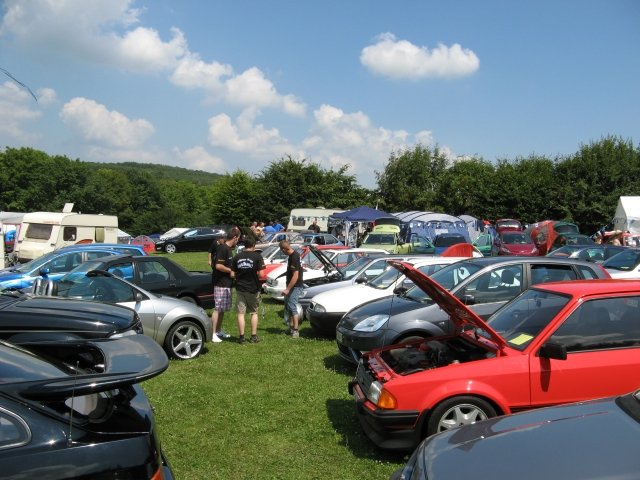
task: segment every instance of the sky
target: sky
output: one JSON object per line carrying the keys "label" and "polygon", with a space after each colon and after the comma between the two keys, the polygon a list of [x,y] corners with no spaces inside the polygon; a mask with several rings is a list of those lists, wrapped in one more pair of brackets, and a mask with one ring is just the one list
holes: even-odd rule
{"label": "sky", "polygon": [[242,170],[255,176],[283,158],[305,160],[335,171],[345,165],[361,187],[374,188],[390,157],[418,144],[441,149],[452,161],[472,157],[492,162],[536,155],[555,157],[575,154],[582,146],[614,134],[637,145],[640,139],[640,2],[633,0],[442,1],[420,0],[269,0],[0,0],[0,147],[28,147],[89,162],[134,162],[155,163],[224,174]]}

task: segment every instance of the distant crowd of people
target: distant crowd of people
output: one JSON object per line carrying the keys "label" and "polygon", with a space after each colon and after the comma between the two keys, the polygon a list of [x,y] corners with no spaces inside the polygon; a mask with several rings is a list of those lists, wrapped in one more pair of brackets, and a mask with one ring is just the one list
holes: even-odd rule
{"label": "distant crowd of people", "polygon": [[[257,333],[261,297],[260,271],[265,269],[264,258],[255,249],[256,240],[248,235],[243,239],[244,247],[240,252],[234,255],[233,250],[242,236],[241,229],[234,227],[224,237],[213,243],[209,250],[208,262],[212,270],[212,279],[215,303],[211,318],[213,329],[212,343],[218,343],[232,336],[222,328],[225,313],[232,308],[232,289],[235,282],[237,321],[239,336],[239,344],[260,342]],[[299,253],[293,249],[287,240],[282,240],[278,246],[287,257],[286,286],[284,291],[285,301],[285,315],[288,319],[289,328],[287,333],[293,338],[299,338],[298,324],[300,320],[297,310],[298,300],[303,287],[302,266]],[[250,315],[251,336],[247,341],[245,334],[246,313]],[[283,226],[276,222],[271,222],[264,230],[271,228],[275,232],[284,230]],[[261,227],[258,221],[250,226],[258,238],[262,237],[258,233]]]}

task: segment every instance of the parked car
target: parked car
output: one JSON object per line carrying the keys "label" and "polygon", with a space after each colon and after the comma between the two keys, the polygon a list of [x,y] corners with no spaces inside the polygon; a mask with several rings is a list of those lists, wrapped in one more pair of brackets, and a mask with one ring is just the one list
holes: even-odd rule
{"label": "parked car", "polygon": [[[338,246],[338,249],[329,248],[323,249],[317,247],[309,248],[304,247],[301,256],[304,283],[308,286],[329,283],[339,279],[343,276],[340,269],[348,265],[360,257],[368,255],[385,255],[386,252],[375,249],[370,250],[356,248],[352,249]],[[269,272],[262,290],[278,301],[285,301],[282,293],[286,286],[286,262]]]}
{"label": "parked car", "polygon": [[494,237],[491,233],[483,233],[478,236],[472,243],[484,256],[491,256],[495,254]]}
{"label": "parked car", "polygon": [[308,244],[319,245],[344,245],[338,238],[333,235],[325,233],[302,233],[303,243]]}
{"label": "parked car", "polygon": [[0,289],[28,289],[37,278],[46,277],[55,280],[72,270],[83,262],[108,256],[120,255],[122,252],[113,248],[101,248],[87,244],[86,246],[65,247],[43,255],[37,259],[0,270]]}
{"label": "parked car", "polygon": [[211,308],[214,304],[213,291],[210,272],[196,272],[187,270],[167,257],[157,256],[142,256],[119,255],[115,256],[104,257],[86,262],[74,269],[74,273],[86,273],[93,270],[104,270],[135,284],[150,292],[178,298],[198,305],[204,308]]}
{"label": "parked car", "polygon": [[0,378],[0,462],[3,478],[41,478],[51,480],[101,478],[132,478],[150,480],[173,480],[173,474],[160,446],[152,408],[139,383],[162,373],[168,366],[167,356],[154,341],[142,334],[115,339],[75,342],[50,342],[31,345],[28,350],[0,341]]}
{"label": "parked car", "polygon": [[[432,436],[424,440],[415,451],[404,467],[393,474],[390,479],[432,480],[474,478],[479,471],[491,472],[491,478],[497,480],[510,480],[516,478],[524,480],[561,478],[565,480],[595,480],[635,478],[640,470],[640,461],[637,456],[636,441],[640,436],[640,391],[626,395],[551,407],[490,419]],[[602,439],[617,439],[614,443]]]}
{"label": "parked car", "polygon": [[302,244],[304,241],[302,234],[299,232],[291,232],[281,231],[279,232],[273,232],[265,233],[263,237],[256,243],[255,247],[255,251],[262,252],[266,248],[272,245],[278,245],[280,241],[287,239],[291,244],[298,243]]}
{"label": "parked car", "polygon": [[495,255],[520,256],[537,256],[538,252],[537,248],[532,239],[523,232],[507,230],[499,233],[495,241]]}
{"label": "parked car", "polygon": [[[434,273],[432,278],[463,302],[477,315],[486,319],[501,306],[515,297],[531,285],[551,281],[604,278],[609,278],[607,272],[598,265],[577,260],[546,257],[481,257],[463,260],[447,266]],[[446,313],[417,285],[404,294],[372,301],[359,306],[347,312],[340,321],[336,329],[336,339],[340,356],[351,362],[357,362],[362,352],[399,342],[407,338],[430,337],[453,333],[455,324],[451,323]]]}
{"label": "parked car", "polygon": [[574,258],[601,264],[618,253],[627,249],[627,247],[610,245],[592,245],[588,246],[582,245],[565,245],[547,254],[547,256],[556,257]]}
{"label": "parked car", "polygon": [[449,335],[388,346],[365,354],[359,364],[355,378],[348,386],[355,398],[357,415],[367,436],[382,448],[413,450],[423,437],[496,416],[533,408],[622,394],[631,390],[638,384],[637,373],[640,363],[640,281],[603,279],[542,284],[533,286],[498,311],[486,322],[442,286],[410,265],[394,261],[394,266],[423,289],[450,317],[455,327]]}
{"label": "parked car", "polygon": [[435,247],[434,254],[438,255],[453,245],[458,244],[464,243],[468,243],[466,238],[462,234],[456,233],[442,233],[435,236],[433,243],[434,247]]}
{"label": "parked car", "polygon": [[29,342],[76,339],[92,339],[127,336],[143,333],[143,326],[139,315],[131,309],[117,305],[99,304],[72,299],[36,297],[21,292],[5,291],[0,296],[0,338],[18,344]]}
{"label": "parked car", "polygon": [[96,301],[117,304],[133,309],[141,319],[144,333],[158,342],[165,350],[170,357],[181,360],[195,358],[202,352],[206,342],[212,339],[212,324],[208,314],[199,306],[176,298],[152,293],[107,272],[100,270],[69,272],[55,283],[48,293],[60,297]]}
{"label": "parked car", "polygon": [[207,227],[199,227],[189,229],[172,237],[159,239],[155,244],[155,252],[165,252],[171,254],[180,251],[198,251],[207,252],[214,241],[221,237],[226,235],[226,231],[222,229]]}
{"label": "parked car", "polygon": [[634,248],[626,247],[623,251],[611,257],[602,264],[602,267],[614,278],[622,278],[627,279],[640,278],[640,248]]}
{"label": "parked car", "polygon": [[595,245],[594,240],[590,237],[586,235],[578,233],[571,233],[559,233],[556,237],[548,251],[551,252],[563,246],[568,245],[578,245],[591,246]]}
{"label": "parked car", "polygon": [[[334,336],[336,332],[336,327],[339,321],[347,311],[372,300],[391,297],[395,294],[400,294],[413,286],[413,282],[404,278],[396,269],[389,268],[367,283],[363,283],[347,286],[326,292],[320,293],[313,297],[310,304],[305,313],[307,319],[316,330],[326,335]],[[405,261],[416,266],[419,270],[428,275],[433,274],[444,266],[455,262],[466,257],[448,257],[430,256],[423,258],[406,259]]]}
{"label": "parked car", "polygon": [[504,231],[523,231],[524,229],[522,224],[519,220],[515,219],[497,219],[495,228],[497,233],[500,233]]}
{"label": "parked car", "polygon": [[56,251],[61,252],[70,251],[80,249],[104,249],[115,250],[121,253],[125,253],[133,255],[144,255],[148,254],[143,245],[138,244],[116,243],[84,243],[82,244],[78,243],[76,244],[67,246],[56,249]]}

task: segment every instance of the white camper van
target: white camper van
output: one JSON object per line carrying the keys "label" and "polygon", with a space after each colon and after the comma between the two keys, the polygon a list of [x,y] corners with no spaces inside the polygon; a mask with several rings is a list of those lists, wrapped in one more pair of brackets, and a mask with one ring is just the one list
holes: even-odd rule
{"label": "white camper van", "polygon": [[317,208],[302,208],[292,209],[289,217],[289,221],[287,227],[287,231],[307,231],[315,219],[316,219],[322,233],[330,233],[329,216],[335,213],[339,213],[345,211],[340,209],[330,209],[319,207]]}
{"label": "white camper van", "polygon": [[[14,250],[14,254],[20,262],[26,262],[61,247],[78,243],[118,243],[118,217],[109,215],[84,214],[68,211],[62,212],[36,212],[24,214]],[[65,206],[65,210],[69,210],[69,207]]]}

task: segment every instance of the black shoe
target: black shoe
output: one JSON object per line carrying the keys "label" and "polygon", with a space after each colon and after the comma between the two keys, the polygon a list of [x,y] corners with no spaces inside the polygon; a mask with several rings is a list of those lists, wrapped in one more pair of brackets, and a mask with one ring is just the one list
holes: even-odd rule
{"label": "black shoe", "polygon": [[251,341],[249,342],[254,344],[259,342],[261,340],[256,336],[258,335],[252,335],[250,340]]}
{"label": "black shoe", "polygon": [[245,344],[246,341],[244,335],[241,335],[238,340],[240,344]]}

